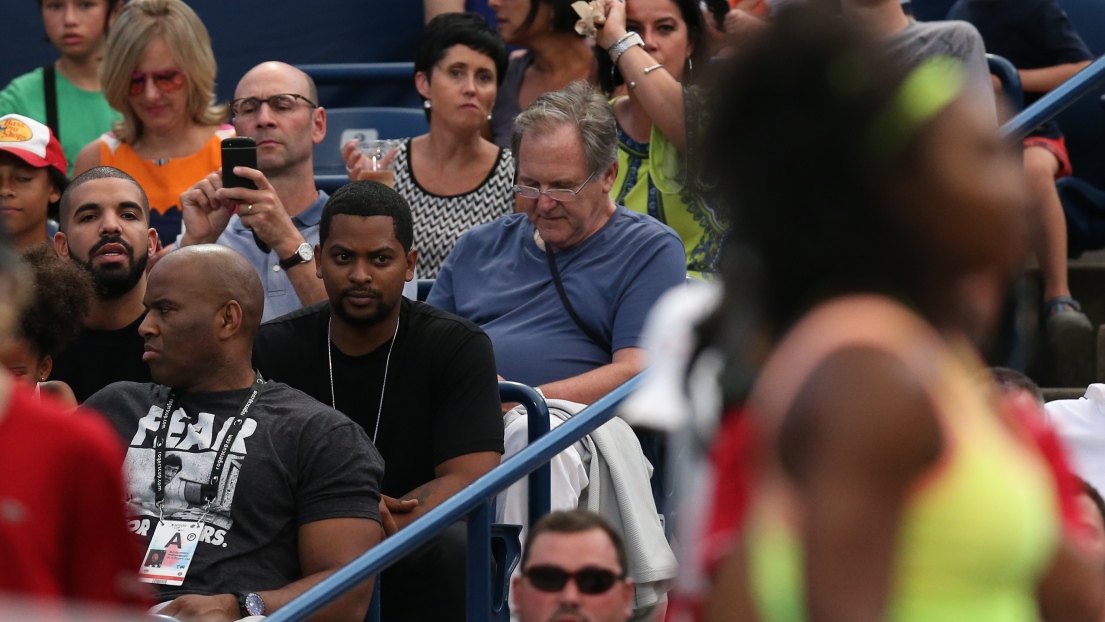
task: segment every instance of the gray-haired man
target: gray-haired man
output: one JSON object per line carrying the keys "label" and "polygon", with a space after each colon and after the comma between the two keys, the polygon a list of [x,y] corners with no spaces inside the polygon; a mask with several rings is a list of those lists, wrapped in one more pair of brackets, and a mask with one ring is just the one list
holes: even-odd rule
{"label": "gray-haired man", "polygon": [[616,205],[608,196],[617,174],[616,122],[608,102],[584,83],[574,83],[563,90],[544,94],[516,119],[512,144],[518,166],[516,193],[522,197],[526,213],[507,216],[464,233],[440,271],[427,303],[475,322],[491,337],[500,376],[540,388],[546,396],[589,404],[637,373],[644,366],[639,344],[646,314],[662,292],[685,281],[685,251],[677,234],[653,218]]}

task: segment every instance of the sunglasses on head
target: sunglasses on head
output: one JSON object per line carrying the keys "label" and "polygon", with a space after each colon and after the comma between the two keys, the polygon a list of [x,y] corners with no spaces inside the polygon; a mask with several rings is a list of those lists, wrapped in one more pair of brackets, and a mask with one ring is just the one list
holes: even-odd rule
{"label": "sunglasses on head", "polygon": [[184,84],[184,75],[182,71],[175,69],[154,72],[149,74],[136,72],[132,74],[129,90],[131,96],[138,96],[144,91],[147,80],[152,80],[157,89],[163,92],[174,92],[180,89]]}
{"label": "sunglasses on head", "polygon": [[608,591],[617,582],[625,578],[624,574],[617,574],[610,570],[592,566],[588,566],[574,572],[569,572],[560,567],[548,565],[536,565],[524,570],[523,574],[536,589],[546,592],[557,592],[563,590],[569,579],[573,579],[578,589],[581,593],[592,595],[602,594]]}

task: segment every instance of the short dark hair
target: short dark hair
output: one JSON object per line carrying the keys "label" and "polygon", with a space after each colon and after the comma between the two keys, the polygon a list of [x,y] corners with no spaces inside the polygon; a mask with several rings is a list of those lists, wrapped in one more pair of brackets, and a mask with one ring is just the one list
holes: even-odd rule
{"label": "short dark hair", "polygon": [[22,258],[30,269],[34,279],[34,290],[30,304],[20,313],[19,334],[31,344],[37,357],[56,356],[83,328],[83,319],[90,309],[95,293],[93,280],[90,273],[78,264],[59,258],[51,245],[45,243],[30,247],[23,251]]}
{"label": "short dark hair", "polygon": [[48,180],[57,190],[59,194],[58,201],[49,203],[48,208],[48,213],[51,218],[59,218],[60,206],[60,195],[64,193],[70,183],[69,179],[64,172],[52,166],[46,167]]}
{"label": "short dark hair", "polygon": [[87,182],[100,179],[122,179],[128,181],[138,188],[141,198],[140,202],[143,209],[143,213],[148,223],[150,210],[148,198],[143,188],[134,178],[125,172],[116,168],[108,166],[99,166],[88,170],[73,179],[63,191],[59,204],[59,224],[62,231],[66,231],[67,219],[67,214],[70,208],[71,193]]}
{"label": "short dark hair", "polygon": [[490,26],[481,15],[473,13],[445,13],[435,17],[427,24],[419,41],[414,63],[414,71],[424,73],[429,77],[434,66],[443,59],[451,48],[456,45],[463,45],[487,56],[495,63],[497,74],[497,83],[501,85],[509,62],[509,58],[505,43],[497,30]]}
{"label": "short dark hair", "polygon": [[1013,369],[1002,367],[992,367],[989,371],[994,383],[1002,390],[1015,389],[1023,390],[1034,396],[1039,403],[1045,402],[1043,393],[1038,384],[1025,374]]}
{"label": "short dark hair", "polygon": [[413,220],[409,205],[405,199],[390,187],[375,181],[356,181],[342,186],[329,198],[323,209],[319,226],[319,245],[321,249],[329,235],[332,217],[342,214],[361,217],[384,216],[393,218],[396,237],[405,252],[410,252],[413,245]]}
{"label": "short dark hair", "polygon": [[[695,71],[684,71],[682,82],[686,86],[697,82],[696,78],[706,73],[710,67],[710,57],[705,20],[696,0],[671,0],[678,8],[687,30],[687,43],[694,46],[689,58]],[[611,62],[609,53],[600,46],[595,46],[593,51],[596,57],[598,85],[604,93],[611,94],[625,82],[620,70]]]}
{"label": "short dark hair", "polygon": [[165,456],[164,462],[166,466],[174,466],[178,468],[182,468],[182,459],[178,455],[174,454],[169,454]]}
{"label": "short dark hair", "polygon": [[579,18],[571,6],[573,0],[531,0],[529,11],[525,19],[519,27],[520,32],[530,27],[536,18],[541,4],[549,5],[554,10],[550,26],[550,31],[555,34],[574,33],[576,24]]}
{"label": "short dark hair", "polygon": [[607,520],[595,513],[588,511],[575,509],[566,511],[555,511],[548,514],[539,520],[528,531],[524,545],[521,563],[523,571],[528,561],[531,546],[537,537],[543,533],[579,533],[595,530],[601,530],[609,537],[615,549],[621,572],[627,576],[629,570],[626,550],[623,539]]}

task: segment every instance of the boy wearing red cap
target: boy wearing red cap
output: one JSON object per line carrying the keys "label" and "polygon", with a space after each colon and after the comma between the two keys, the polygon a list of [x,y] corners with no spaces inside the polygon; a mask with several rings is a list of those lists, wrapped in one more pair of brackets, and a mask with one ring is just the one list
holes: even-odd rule
{"label": "boy wearing red cap", "polygon": [[18,250],[49,241],[48,214],[51,208],[55,209],[62,193],[68,184],[66,174],[67,162],[58,140],[46,126],[25,116],[11,114],[0,117],[0,223],[8,232]]}

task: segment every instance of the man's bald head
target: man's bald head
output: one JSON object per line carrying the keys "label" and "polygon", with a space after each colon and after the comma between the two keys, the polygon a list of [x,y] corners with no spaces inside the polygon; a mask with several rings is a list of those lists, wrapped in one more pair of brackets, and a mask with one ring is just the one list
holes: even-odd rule
{"label": "man's bald head", "polygon": [[298,81],[301,88],[289,92],[306,96],[313,102],[318,103],[318,93],[316,84],[310,76],[301,70],[289,64],[278,61],[267,61],[255,66],[246,73],[239,82],[234,98],[253,96],[252,94],[242,94],[242,85],[248,85],[255,80],[267,81],[277,78],[284,80]]}
{"label": "man's bald head", "polygon": [[[318,92],[313,80],[302,71],[286,63],[271,61],[255,66],[243,76],[236,87],[233,123],[238,136],[253,138],[257,143],[257,168],[270,180],[281,178],[291,187],[314,190],[313,159],[314,146],[322,142],[326,133],[326,113],[318,104]],[[285,98],[275,111],[271,99],[279,95],[296,96],[292,103]],[[252,105],[243,108],[239,101],[250,100]]]}
{"label": "man's bald head", "polygon": [[261,322],[264,306],[264,291],[257,273],[245,258],[229,248],[214,243],[189,246],[173,252],[161,259],[150,273],[150,283],[163,279],[171,279],[172,283],[182,289],[189,290],[201,297],[214,308],[219,308],[231,301],[236,301],[242,310],[242,327],[244,336],[248,336],[251,343]]}

